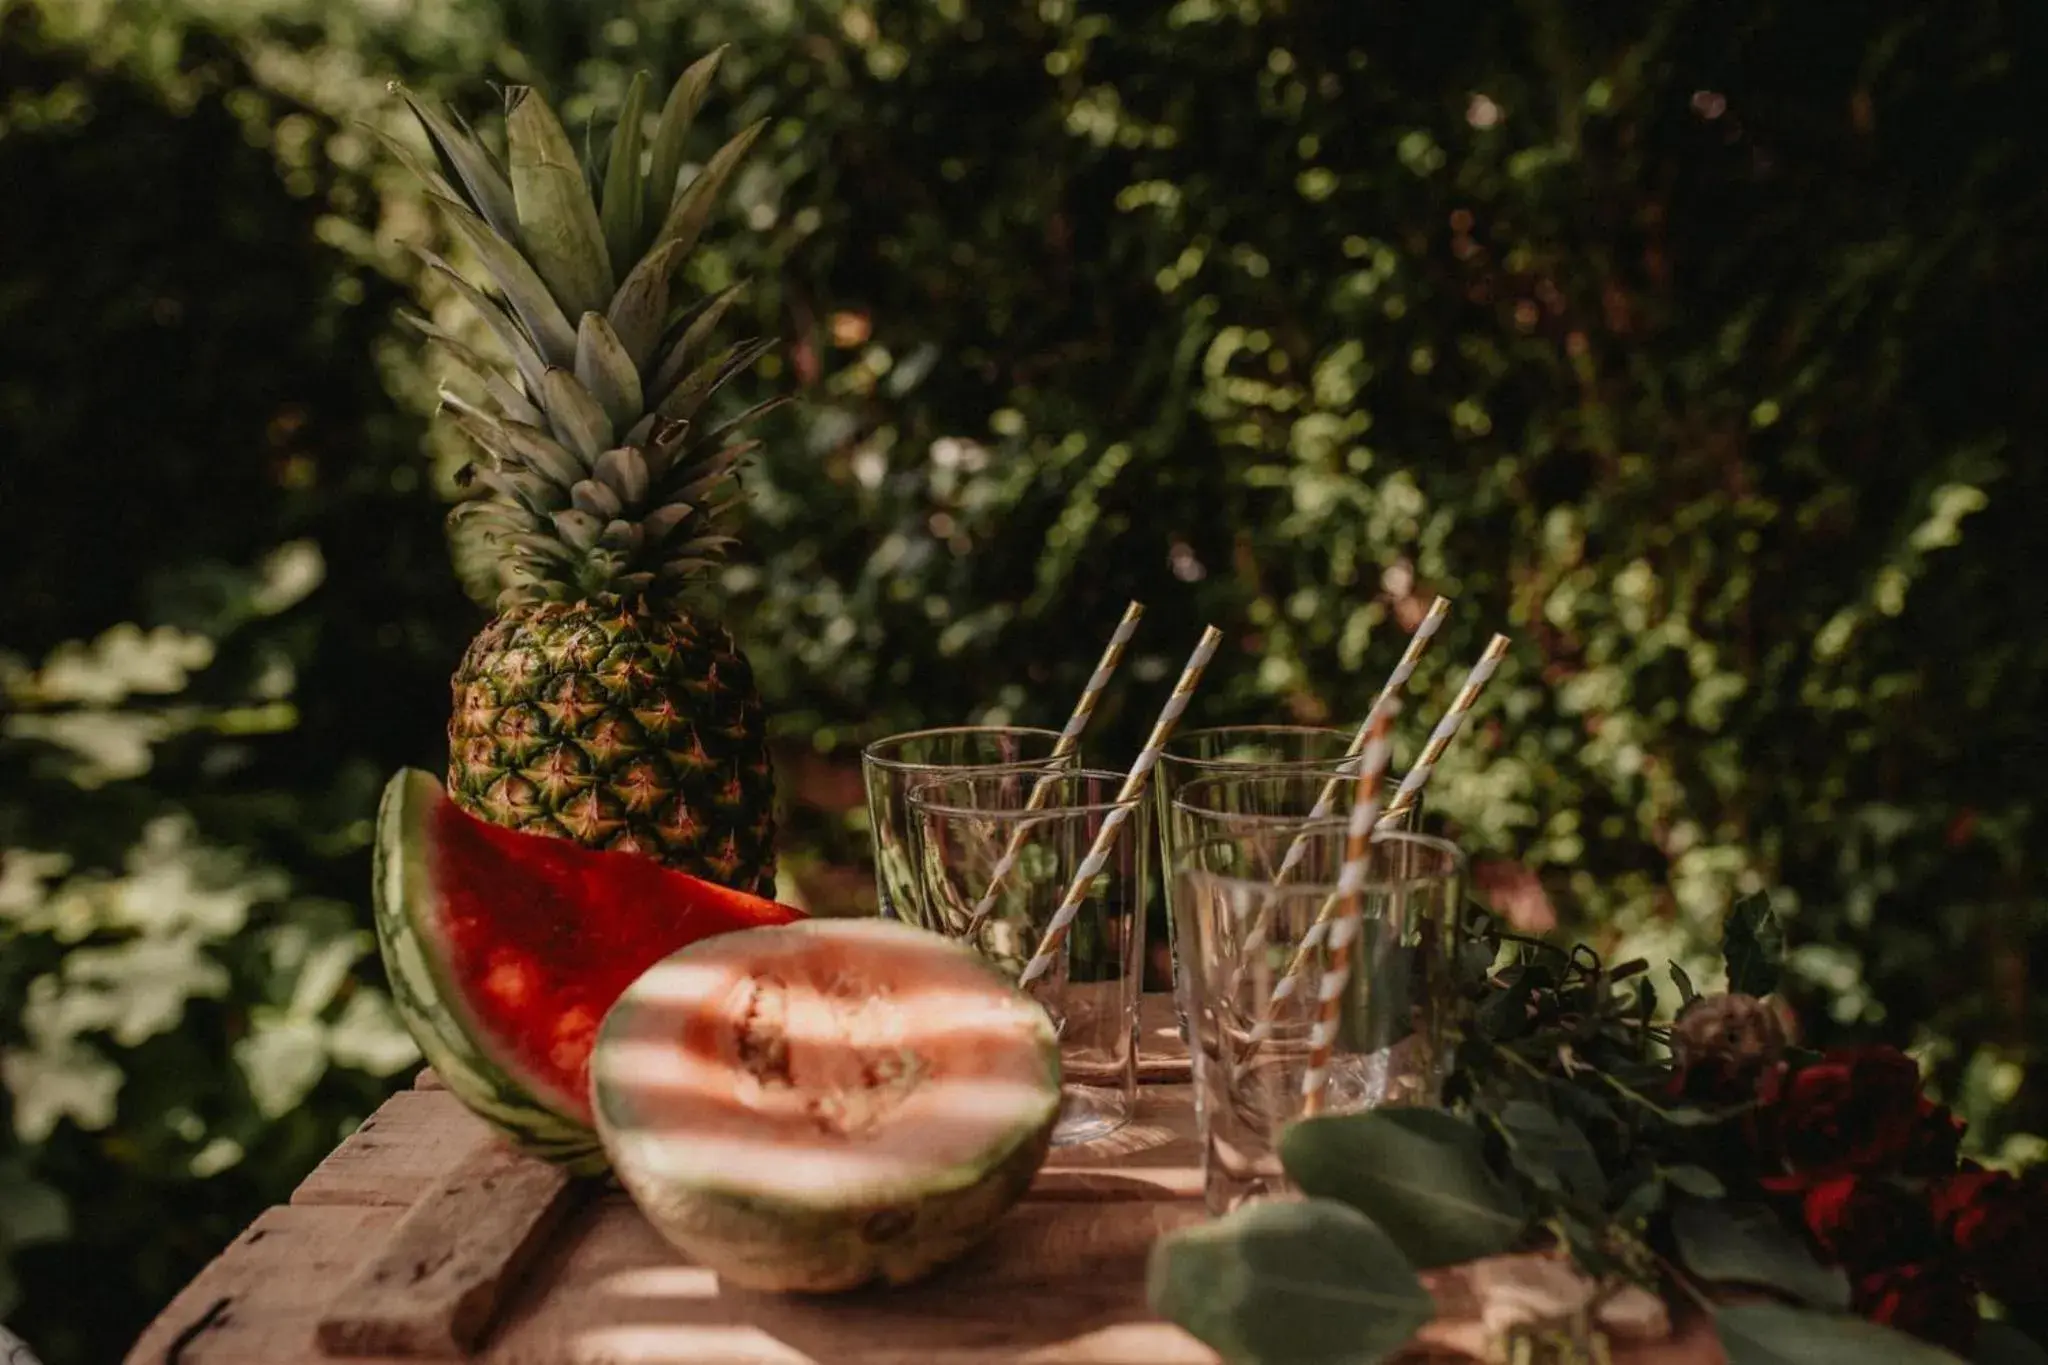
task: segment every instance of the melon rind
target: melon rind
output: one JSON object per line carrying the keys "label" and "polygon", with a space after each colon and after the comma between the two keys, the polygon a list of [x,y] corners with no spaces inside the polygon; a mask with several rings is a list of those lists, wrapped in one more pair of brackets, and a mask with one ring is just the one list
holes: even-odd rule
{"label": "melon rind", "polygon": [[[607,1040],[619,1036],[633,1004],[630,988],[601,1024],[591,1059],[593,1112],[615,1176],[656,1230],[677,1249],[737,1287],[780,1292],[831,1293],[877,1283],[900,1285],[920,1279],[984,1241],[1004,1213],[1024,1196],[1048,1154],[1060,1107],[1061,1064],[1058,1039],[1050,1019],[1034,1009],[1042,1023],[1036,1041],[1044,1066],[1043,1104],[1035,1122],[1023,1117],[1009,1130],[1007,1149],[997,1134],[979,1160],[934,1168],[901,1197],[882,1202],[819,1202],[798,1197],[778,1198],[768,1190],[681,1179],[665,1150],[688,1135],[651,1133],[634,1123],[628,1088],[608,1080]],[[880,920],[815,920],[797,924],[742,931],[681,950],[665,961],[694,956],[700,946],[723,955],[744,952],[746,941],[762,935],[939,937],[911,926]],[[987,967],[993,989],[1015,990],[997,970]],[[956,946],[979,967],[987,965],[965,945]]]}
{"label": "melon rind", "polygon": [[604,1171],[606,1156],[593,1130],[539,1100],[475,1040],[486,1036],[473,1020],[464,1019],[458,991],[436,969],[412,915],[439,902],[433,867],[432,813],[446,797],[438,782],[426,772],[406,768],[393,776],[380,799],[373,859],[375,927],[395,1006],[408,1029],[444,1085],[473,1113],[521,1150],[582,1175]]}

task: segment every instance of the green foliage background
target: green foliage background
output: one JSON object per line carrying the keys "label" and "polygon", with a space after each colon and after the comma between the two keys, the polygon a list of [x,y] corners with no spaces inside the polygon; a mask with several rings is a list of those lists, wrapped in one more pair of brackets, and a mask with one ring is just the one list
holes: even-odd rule
{"label": "green foliage background", "polygon": [[439,765],[448,671],[484,613],[463,596],[440,523],[456,452],[426,425],[434,378],[392,316],[437,225],[358,120],[410,137],[383,86],[396,76],[485,111],[490,80],[538,79],[577,121],[608,121],[635,65],[665,80],[714,43],[732,43],[702,134],[775,118],[698,283],[750,276],[756,321],[786,338],[761,380],[801,391],[753,475],[747,549],[719,585],[778,712],[793,897],[855,911],[866,835],[847,784],[859,741],[918,721],[1060,718],[1127,598],[1149,603],[1147,622],[1096,729],[1104,760],[1127,756],[1204,621],[1229,632],[1196,719],[1355,720],[1430,592],[1458,606],[1419,683],[1397,762],[1496,627],[1517,640],[1483,714],[1432,782],[1434,811],[1480,856],[1526,860],[1575,931],[1620,951],[1703,953],[1734,894],[1768,889],[1790,917],[1793,992],[1808,1030],[1917,1044],[1989,1156],[2037,1155],[2048,1120],[2030,969],[2043,944],[2037,720],[2048,656],[2032,550],[2048,472],[2042,453],[2048,172],[2034,126],[2048,14],[1992,0],[1926,5],[1448,3],[1423,10],[1308,0],[989,4],[966,0],[629,0],[388,5],[372,0],[14,0],[0,5],[0,278],[0,1118],[0,1312],[53,1365],[107,1359],[254,1210],[276,1199],[411,1066],[365,936],[368,814],[389,768]]}

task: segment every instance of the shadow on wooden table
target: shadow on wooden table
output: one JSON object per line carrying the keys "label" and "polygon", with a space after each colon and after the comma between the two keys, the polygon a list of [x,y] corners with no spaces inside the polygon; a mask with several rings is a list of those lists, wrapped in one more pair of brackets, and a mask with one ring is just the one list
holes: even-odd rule
{"label": "shadow on wooden table", "polygon": [[775,1295],[726,1287],[713,1272],[684,1263],[624,1199],[607,1196],[588,1208],[535,1269],[552,1291],[515,1307],[502,1321],[488,1357],[493,1361],[608,1362],[665,1365],[839,1362],[1029,1360],[1035,1348],[1058,1348],[1061,1361],[1208,1362],[1214,1357],[1173,1329],[1148,1318],[1141,1296],[1131,1293],[1158,1234],[1200,1220],[1200,1210],[1180,1202],[1118,1203],[1100,1208],[1081,1203],[1027,1202],[1004,1217],[982,1247],[918,1285],[818,1297]]}

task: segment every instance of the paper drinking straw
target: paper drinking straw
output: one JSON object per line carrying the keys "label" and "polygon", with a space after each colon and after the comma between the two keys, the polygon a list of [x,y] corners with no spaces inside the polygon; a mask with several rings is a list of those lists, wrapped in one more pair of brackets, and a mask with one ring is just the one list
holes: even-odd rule
{"label": "paper drinking straw", "polygon": [[[1496,633],[1478,663],[1473,667],[1448,711],[1435,728],[1420,759],[1403,780],[1378,821],[1382,825],[1416,799],[1441,756],[1472,709],[1479,694],[1495,672],[1510,643],[1508,637]],[[1247,1038],[1245,1057],[1249,1057],[1270,1033],[1277,1010],[1295,991],[1308,957],[1321,943],[1340,902],[1340,896],[1332,893],[1271,993],[1267,1016],[1256,1025]]]}
{"label": "paper drinking straw", "polygon": [[1365,878],[1371,837],[1379,815],[1379,793],[1389,751],[1393,706],[1383,709],[1368,745],[1347,831],[1346,848],[1336,893],[1343,909],[1328,929],[1328,959],[1319,983],[1316,1021],[1311,1029],[1309,1062],[1303,1077],[1304,1112],[1313,1115],[1321,1109],[1341,1013],[1341,998],[1350,974],[1351,946],[1362,927],[1361,893]]}
{"label": "paper drinking straw", "polygon": [[1144,793],[1150,774],[1186,708],[1199,679],[1221,643],[1223,632],[1209,625],[1191,655],[1145,745],[1125,779],[1095,839],[1053,915],[1035,953],[1020,976],[1019,985],[1024,987],[1049,970],[1095,877],[1099,875],[1135,800]]}
{"label": "paper drinking straw", "polygon": [[[1134,634],[1145,607],[1133,600],[1109,641],[1050,754],[1050,761],[1065,758],[1078,747],[1079,740],[1095,709],[1100,696]],[[994,907],[1001,884],[1013,868],[1025,842],[1028,824],[1017,825],[991,874],[988,886],[968,917],[966,933],[975,931]],[[1037,781],[1024,807],[1027,812],[1041,810],[1057,784],[1059,774],[1049,773]]]}
{"label": "paper drinking straw", "polygon": [[[1399,662],[1382,687],[1339,765],[1340,773],[1362,753],[1384,709],[1396,703],[1399,692],[1405,687],[1432,638],[1439,630],[1451,607],[1450,599],[1440,596],[1435,600],[1413,634]],[[1241,951],[1250,955],[1265,945],[1270,901],[1262,903],[1261,913],[1247,929]],[[1342,776],[1328,780],[1306,818],[1313,821],[1329,817],[1334,809]],[[1305,834],[1292,841],[1273,879],[1276,886],[1286,880],[1306,854],[1308,844]]]}
{"label": "paper drinking straw", "polygon": [[1510,644],[1508,636],[1495,633],[1481,658],[1470,672],[1450,708],[1438,723],[1417,760],[1404,777],[1389,804],[1382,821],[1394,819],[1411,807],[1443,754],[1457,734],[1484,687],[1496,671]]}

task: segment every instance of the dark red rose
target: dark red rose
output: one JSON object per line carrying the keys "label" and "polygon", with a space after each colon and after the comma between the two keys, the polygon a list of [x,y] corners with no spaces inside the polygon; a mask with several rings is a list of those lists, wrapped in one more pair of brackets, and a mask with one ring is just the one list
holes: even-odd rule
{"label": "dark red rose", "polygon": [[1937,1226],[1956,1253],[1958,1260],[1993,1296],[2009,1304],[2031,1304],[2048,1300],[2048,1207],[2048,1178],[2038,1166],[2022,1177],[1980,1169],[1963,1171],[1929,1185],[1929,1209]]}
{"label": "dark red rose", "polygon": [[1957,1352],[1966,1354],[1974,1343],[1979,1317],[1975,1289],[1963,1275],[1947,1267],[1924,1264],[1904,1264],[1872,1272],[1855,1280],[1854,1309],[1868,1318]]}
{"label": "dark red rose", "polygon": [[1800,1214],[1817,1245],[1827,1257],[1857,1272],[1924,1259],[1939,1251],[1934,1222],[1926,1205],[1903,1187],[1883,1178],[1840,1176],[1815,1183],[1804,1192]]}
{"label": "dark red rose", "polygon": [[1928,1177],[1945,1175],[1957,1169],[1960,1144],[1966,1125],[1946,1107],[1922,1097],[1919,1102],[1919,1111],[1910,1141],[1901,1161],[1902,1172],[1911,1176]]}
{"label": "dark red rose", "polygon": [[1833,1049],[1817,1061],[1793,1070],[1769,1070],[1760,1089],[1754,1133],[1763,1163],[1816,1179],[1842,1174],[1876,1173],[1896,1169],[1912,1144],[1920,1113],[1919,1074],[1914,1061],[1892,1047]]}

